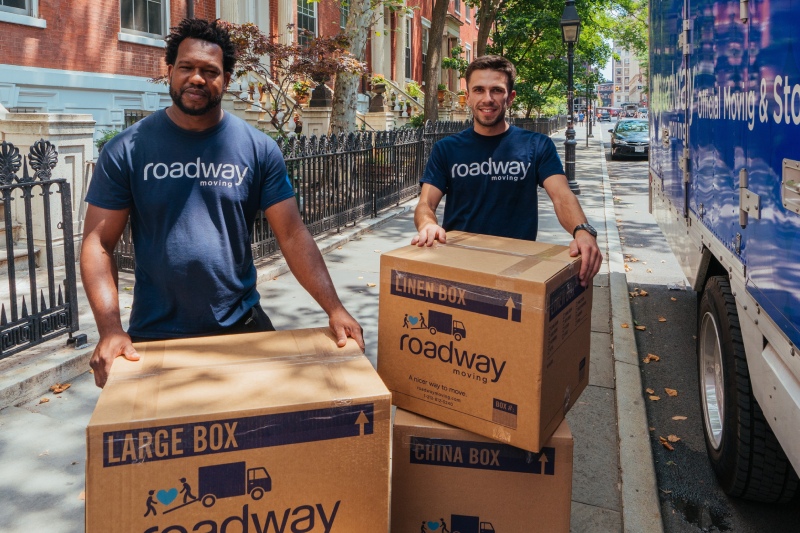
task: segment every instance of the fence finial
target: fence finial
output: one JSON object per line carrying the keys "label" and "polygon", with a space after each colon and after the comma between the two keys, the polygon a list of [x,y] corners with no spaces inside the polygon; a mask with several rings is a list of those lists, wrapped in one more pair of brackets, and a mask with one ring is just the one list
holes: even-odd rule
{"label": "fence finial", "polygon": [[21,157],[19,153],[19,149],[11,143],[4,141],[0,145],[0,185],[8,185],[18,178],[16,174],[21,165]]}

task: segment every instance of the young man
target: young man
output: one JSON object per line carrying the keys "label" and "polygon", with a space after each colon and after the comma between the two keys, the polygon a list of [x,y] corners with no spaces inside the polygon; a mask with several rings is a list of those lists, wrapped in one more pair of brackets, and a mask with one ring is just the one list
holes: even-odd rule
{"label": "young man", "polygon": [[[101,336],[91,360],[97,386],[103,387],[114,358],[121,355],[134,361],[139,358],[132,341],[274,330],[270,321],[260,306],[250,242],[252,226],[259,211],[264,212],[293,273],[329,316],[329,325],[343,347],[349,335],[364,349],[361,327],[341,304],[317,246],[301,220],[283,158],[274,140],[222,110],[220,104],[235,64],[234,48],[226,30],[215,22],[187,18],[166,39],[167,74],[173,105],[148,117],[116,136],[102,151],[86,199],[88,206],[81,256],[81,276]],[[118,278],[113,252],[130,215],[136,257],[136,280],[129,332],[122,329],[118,300]]]}
{"label": "young man", "polygon": [[[482,56],[473,61],[466,70],[467,102],[474,116],[473,127],[438,141],[434,146],[422,179],[421,197],[415,211],[415,222],[418,233],[411,242],[419,246],[432,246],[435,241],[446,243],[446,231],[456,230],[535,241],[538,229],[537,188],[542,186],[551,198],[559,223],[574,236],[569,248],[572,256],[581,255],[583,259],[579,276],[582,286],[588,286],[602,264],[602,255],[597,245],[595,229],[589,225],[576,197],[570,189],[553,141],[547,136],[511,126],[505,121],[506,111],[516,96],[513,86],[516,70],[511,62],[499,56]],[[446,193],[447,197],[443,225],[439,225],[435,210]]]}

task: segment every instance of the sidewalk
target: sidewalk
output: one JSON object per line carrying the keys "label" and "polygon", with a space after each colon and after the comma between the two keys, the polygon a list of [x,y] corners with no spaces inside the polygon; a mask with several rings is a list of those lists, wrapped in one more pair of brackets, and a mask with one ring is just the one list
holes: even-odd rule
{"label": "sidewalk", "polygon": [[[620,329],[619,323],[632,323],[622,257],[599,125],[586,149],[583,128],[578,128],[577,175],[581,190],[580,200],[590,222],[598,229],[600,245],[606,259],[594,285],[590,383],[568,416],[575,440],[572,517],[572,532],[663,532],[656,491],[633,329]],[[79,350],[63,348],[65,338],[0,363],[0,409],[0,450],[0,530],[12,532],[49,530],[69,533],[83,531],[83,500],[85,448],[84,431],[99,393],[86,371],[97,332],[80,286],[81,333],[88,334],[90,346]],[[413,200],[345,231],[318,240],[340,298],[364,328],[367,357],[376,365],[379,274],[379,254],[408,244],[413,234]],[[328,318],[310,296],[302,289],[280,259],[259,267],[259,290],[265,308],[277,329],[325,326]],[[546,194],[540,189],[539,240],[567,245],[571,237],[559,225]],[[131,301],[132,275],[120,275],[121,306],[127,315]],[[59,398],[46,392],[50,384],[68,381],[74,385]],[[563,130],[552,136],[563,156]],[[46,396],[51,400],[39,405],[39,398]]]}

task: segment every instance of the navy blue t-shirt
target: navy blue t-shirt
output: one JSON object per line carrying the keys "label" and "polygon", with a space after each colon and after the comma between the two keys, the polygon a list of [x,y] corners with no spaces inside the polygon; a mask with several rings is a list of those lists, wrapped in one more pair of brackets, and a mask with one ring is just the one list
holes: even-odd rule
{"label": "navy blue t-shirt", "polygon": [[100,155],[86,198],[87,203],[109,210],[129,209],[136,257],[134,297],[129,330],[130,335],[152,338],[188,337],[212,333],[233,324],[258,302],[260,297],[256,289],[256,273],[250,245],[252,228],[256,215],[269,207],[294,195],[280,150],[272,139],[231,114],[225,113],[220,124],[200,133],[180,129],[162,110],[129,127],[106,144]]}
{"label": "navy blue t-shirt", "polygon": [[447,196],[442,227],[447,231],[455,230],[535,241],[538,229],[537,190],[549,176],[565,173],[553,141],[545,135],[510,126],[503,134],[487,136],[476,133],[473,127],[438,141],[434,146],[421,181],[435,186]]}

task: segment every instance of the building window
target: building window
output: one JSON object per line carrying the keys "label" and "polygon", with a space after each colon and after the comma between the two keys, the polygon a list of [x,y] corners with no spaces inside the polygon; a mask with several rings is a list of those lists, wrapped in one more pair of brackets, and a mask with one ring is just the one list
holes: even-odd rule
{"label": "building window", "polygon": [[350,8],[349,2],[345,0],[340,5],[340,26],[343,30],[346,26],[347,20],[349,16]]}
{"label": "building window", "polygon": [[456,14],[460,14],[461,12],[461,1],[459,0],[454,0],[454,11]]}
{"label": "building window", "polygon": [[298,44],[304,46],[308,44],[310,40],[317,36],[317,22],[316,3],[308,0],[297,0],[297,22],[298,30],[307,30],[305,31],[298,31]]}
{"label": "building window", "polygon": [[412,18],[406,18],[405,21],[405,78],[410,79],[412,75],[411,63],[412,37]]}
{"label": "building window", "polygon": [[467,62],[467,64],[471,63],[472,57],[472,51],[470,46],[466,44],[465,51],[465,58]]}
{"label": "building window", "polygon": [[422,58],[422,65],[423,77],[426,68],[427,62],[427,54],[429,43],[429,35],[430,31],[429,27],[422,26],[422,44],[421,48]]}
{"label": "building window", "polygon": [[31,0],[0,0],[0,11],[6,11],[22,15],[30,15],[31,13],[29,4]]}
{"label": "building window", "polygon": [[124,128],[128,128],[140,120],[153,113],[151,111],[147,111],[134,109],[125,109],[124,112]]}
{"label": "building window", "polygon": [[470,6],[465,4],[465,20],[468,24],[470,21],[471,16],[470,14],[471,8]]}
{"label": "building window", "polygon": [[120,4],[121,8],[121,28],[123,32],[137,34],[152,37],[162,38],[165,33],[165,4],[164,0],[121,0]]}

